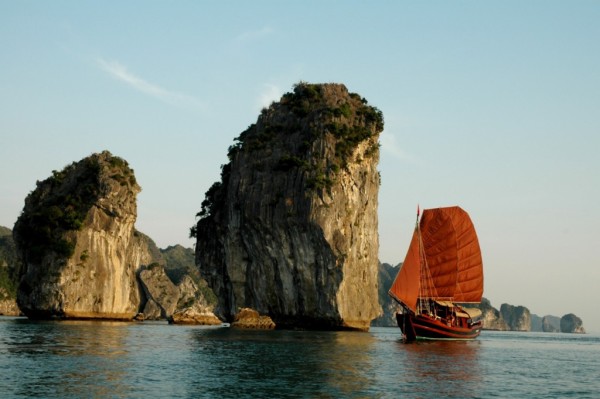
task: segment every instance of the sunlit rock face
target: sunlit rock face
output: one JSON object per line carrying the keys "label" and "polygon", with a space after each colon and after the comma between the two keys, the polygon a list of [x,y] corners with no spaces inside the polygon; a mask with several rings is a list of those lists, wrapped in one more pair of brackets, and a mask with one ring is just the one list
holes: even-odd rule
{"label": "sunlit rock face", "polygon": [[482,324],[484,329],[489,330],[507,331],[509,328],[499,311],[491,305],[490,301],[486,298],[482,298],[482,300],[479,306],[482,312]]}
{"label": "sunlit rock face", "polygon": [[368,329],[371,321],[381,313],[377,295],[378,247],[378,226],[377,209],[380,178],[377,169],[379,158],[378,137],[384,126],[381,112],[341,84],[301,84],[264,110],[256,122],[240,135],[228,154],[230,162],[222,167],[222,179],[207,192],[198,223],[192,230],[197,236],[196,263],[218,298],[218,313],[230,323],[241,308],[250,308],[272,319],[278,327],[326,329]]}
{"label": "sunlit rock face", "polygon": [[130,319],[137,313],[140,302],[140,291],[136,277],[136,270],[142,265],[151,263],[153,259],[148,247],[148,238],[136,232],[134,225],[137,216],[136,197],[140,190],[132,170],[125,161],[105,151],[72,164],[43,181],[37,183],[36,189],[28,195],[21,215],[15,225],[13,233],[20,257],[24,265],[17,296],[19,307],[30,318],[83,318]]}

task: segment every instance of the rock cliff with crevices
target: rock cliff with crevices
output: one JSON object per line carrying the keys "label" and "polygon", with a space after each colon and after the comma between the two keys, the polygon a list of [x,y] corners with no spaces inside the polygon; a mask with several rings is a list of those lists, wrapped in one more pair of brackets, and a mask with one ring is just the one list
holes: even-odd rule
{"label": "rock cliff with crevices", "polygon": [[196,238],[196,264],[219,300],[217,312],[230,323],[241,308],[249,308],[271,318],[279,328],[340,329],[368,330],[370,322],[381,312],[377,296],[378,246],[378,229],[377,209],[380,178],[377,168],[379,157],[378,137],[383,128],[383,115],[363,98],[340,84],[314,84],[300,83],[278,101],[262,111],[257,121],[240,134],[228,151],[229,163],[222,166],[221,180],[207,191],[197,225],[191,229]]}
{"label": "rock cliff with crevices", "polygon": [[136,272],[140,266],[152,263],[153,257],[149,250],[148,238],[136,232],[134,225],[137,215],[136,196],[141,190],[135,179],[134,173],[126,161],[106,151],[85,158],[53,173],[48,179],[37,183],[37,187],[26,198],[23,210],[15,225],[13,233],[19,256],[23,263],[22,275],[17,294],[17,301],[22,311],[30,318],[85,318],[130,319],[138,313],[140,302],[140,291],[136,276]]}

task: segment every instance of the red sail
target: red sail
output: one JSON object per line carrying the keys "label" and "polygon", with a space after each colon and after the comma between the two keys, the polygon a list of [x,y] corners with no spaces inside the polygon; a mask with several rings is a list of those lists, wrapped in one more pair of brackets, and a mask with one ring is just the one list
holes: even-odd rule
{"label": "red sail", "polygon": [[424,210],[420,225],[424,249],[428,265],[436,292],[428,293],[422,293],[422,296],[450,299],[456,302],[480,302],[483,292],[483,268],[481,254],[476,232],[469,216],[465,211],[458,207],[448,207],[429,210]]}
{"label": "red sail", "polygon": [[410,308],[414,313],[416,310],[416,306],[420,285],[420,271],[421,265],[419,252],[419,237],[418,230],[415,229],[406,257],[389,291],[389,295]]}
{"label": "red sail", "polygon": [[[428,209],[423,211],[419,229],[415,229],[405,260],[389,292],[391,296],[415,312],[418,297],[451,300],[457,302],[480,302],[483,292],[483,268],[481,254],[476,232],[468,214],[459,207]],[[422,268],[420,254],[419,232],[426,260],[425,264],[428,269],[428,273],[421,277]]]}

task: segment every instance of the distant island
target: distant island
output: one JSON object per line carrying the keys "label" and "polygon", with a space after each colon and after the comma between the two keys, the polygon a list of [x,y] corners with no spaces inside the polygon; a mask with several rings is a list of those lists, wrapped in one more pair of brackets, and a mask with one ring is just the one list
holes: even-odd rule
{"label": "distant island", "polygon": [[[585,333],[582,319],[571,313],[561,317],[549,315],[541,317],[531,313],[527,307],[502,304],[499,310],[493,307],[488,299],[483,298],[481,303],[477,307],[482,310],[483,328],[487,330],[511,331],[553,332],[572,333]],[[382,305],[383,315],[372,322],[376,326],[396,326],[395,313],[397,309],[396,303],[389,297],[387,293],[401,265],[394,266],[382,262],[379,266],[379,298]]]}

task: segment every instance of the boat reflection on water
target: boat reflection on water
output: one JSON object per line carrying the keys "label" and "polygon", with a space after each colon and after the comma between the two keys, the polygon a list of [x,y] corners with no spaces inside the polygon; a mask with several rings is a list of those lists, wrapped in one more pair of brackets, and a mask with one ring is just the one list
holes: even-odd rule
{"label": "boat reflection on water", "polygon": [[421,392],[438,392],[441,397],[476,397],[483,388],[483,377],[485,373],[480,362],[481,341],[420,341],[407,345],[400,339],[398,343],[404,353],[403,360],[403,382],[407,391],[416,393]]}

